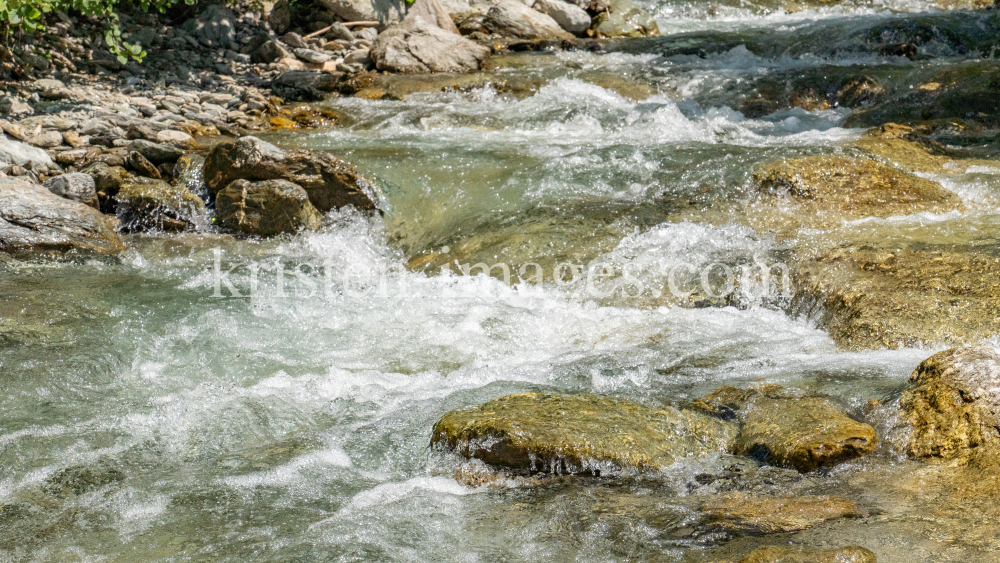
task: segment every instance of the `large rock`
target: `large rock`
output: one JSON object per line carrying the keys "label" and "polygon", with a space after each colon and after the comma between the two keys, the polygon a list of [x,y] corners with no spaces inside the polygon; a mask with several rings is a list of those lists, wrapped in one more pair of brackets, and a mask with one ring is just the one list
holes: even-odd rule
{"label": "large rock", "polygon": [[826,398],[784,396],[780,390],[746,390],[724,387],[707,396],[704,401],[715,411],[730,409],[740,421],[740,433],[736,442],[735,453],[750,456],[775,465],[795,468],[802,472],[813,471],[822,467],[830,467],[871,452],[879,442],[872,426],[852,420]]}
{"label": "large rock", "polygon": [[115,222],[87,205],[57,196],[44,187],[13,178],[0,178],[0,249],[8,252],[63,251],[76,250],[108,255],[118,255],[125,249],[115,230]]}
{"label": "large rock", "polygon": [[593,27],[596,36],[608,38],[654,36],[660,35],[656,20],[647,12],[637,5],[627,0],[612,0],[607,11],[602,12],[595,17]]}
{"label": "large rock", "polygon": [[763,165],[753,175],[755,184],[767,196],[788,200],[798,207],[791,221],[798,222],[803,226],[818,226],[823,223],[840,224],[844,221],[872,217],[882,218],[924,212],[941,213],[964,209],[962,201],[956,194],[945,189],[938,183],[869,159],[828,155],[781,160]]}
{"label": "large rock", "polygon": [[905,391],[900,401],[904,416],[913,428],[907,447],[908,455],[919,458],[955,459],[966,460],[985,452],[995,457],[1000,440],[1000,354],[991,348],[981,346],[954,348],[933,355],[922,362],[910,376],[912,387]]}
{"label": "large rock", "polygon": [[699,413],[666,406],[656,409],[625,401],[619,401],[587,395],[576,396],[528,393],[503,397],[473,408],[449,412],[433,427],[432,444],[449,448],[468,458],[478,458],[490,465],[511,469],[565,473],[591,472],[598,473],[603,469],[659,469],[683,458],[727,451],[732,447],[736,432],[736,425]]}
{"label": "large rock", "polygon": [[117,204],[117,215],[124,229],[131,232],[155,230],[172,232],[194,230],[204,219],[205,209],[203,201],[195,194],[183,186],[173,186],[164,181],[144,178],[137,178],[122,184],[116,196]]}
{"label": "large rock", "polygon": [[779,533],[788,533],[806,529],[829,520],[852,517],[859,517],[864,515],[853,501],[841,497],[819,496],[793,496],[771,497],[736,492],[714,496],[699,509],[713,529],[731,535],[765,535]]}
{"label": "large rock", "polygon": [[547,15],[553,19],[565,30],[577,36],[583,36],[587,30],[591,27],[592,21],[591,16],[582,8],[572,3],[561,0],[536,0],[533,8],[537,11]]}
{"label": "large rock", "polygon": [[403,20],[406,13],[404,0],[317,0],[317,4],[322,6],[346,22],[361,21],[377,21],[386,26],[398,23]]}
{"label": "large rock", "polygon": [[322,217],[311,203],[304,189],[297,185],[282,179],[255,182],[244,180],[235,180],[216,195],[216,208],[220,224],[225,228],[247,235],[268,236],[316,229],[322,224]]}
{"label": "large rock", "polygon": [[857,546],[850,546],[833,549],[798,549],[787,547],[769,547],[759,548],[743,559],[740,559],[738,563],[877,563],[877,559],[874,553],[867,549]]}
{"label": "large rock", "polygon": [[91,175],[83,173],[70,173],[53,177],[45,181],[43,184],[49,191],[56,195],[72,200],[77,201],[95,209],[99,208],[99,204],[96,189],[96,183]]}
{"label": "large rock", "polygon": [[500,0],[488,12],[483,22],[484,27],[492,33],[506,37],[526,39],[571,39],[573,35],[564,30],[552,17],[535,10],[517,0]]}
{"label": "large rock", "polygon": [[278,0],[272,7],[267,17],[268,24],[275,33],[284,34],[289,28],[291,24],[291,12],[288,0]]}
{"label": "large rock", "polygon": [[198,17],[189,19],[182,25],[182,29],[199,40],[203,45],[213,48],[225,48],[233,46],[236,38],[236,26],[237,18],[233,12],[221,4],[209,4]]}
{"label": "large rock", "polygon": [[147,140],[138,139],[130,142],[127,146],[128,150],[137,152],[155,165],[160,165],[166,163],[174,163],[184,154],[183,151],[171,145],[152,142]]}
{"label": "large rock", "polygon": [[415,18],[399,26],[389,29],[378,36],[368,54],[379,70],[401,73],[455,72],[467,72],[479,70],[489,58],[490,49],[454,33],[447,31],[420,18]]}
{"label": "large rock", "polygon": [[309,151],[283,151],[277,147],[249,135],[231,143],[218,144],[206,158],[203,170],[203,177],[213,197],[222,189],[235,180],[261,181],[275,179],[284,179],[299,185],[305,189],[314,207],[322,213],[347,205],[366,210],[374,209],[377,196],[377,189],[374,183],[359,175],[353,167],[326,153]]}
{"label": "large rock", "polygon": [[290,57],[291,53],[275,40],[265,40],[258,45],[251,53],[251,59],[254,63],[263,64],[271,63],[286,57]]}
{"label": "large rock", "polygon": [[33,164],[43,164],[49,167],[54,163],[47,153],[43,150],[18,141],[8,140],[0,136],[0,170],[12,166],[23,166],[30,162]]}
{"label": "large rock", "polygon": [[412,22],[418,18],[439,28],[447,32],[458,35],[460,32],[452,19],[448,10],[440,0],[416,0],[408,10],[404,23]]}

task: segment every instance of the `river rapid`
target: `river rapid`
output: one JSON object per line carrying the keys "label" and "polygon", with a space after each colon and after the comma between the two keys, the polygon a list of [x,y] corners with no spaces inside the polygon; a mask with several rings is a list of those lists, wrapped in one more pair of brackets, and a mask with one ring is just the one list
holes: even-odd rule
{"label": "river rapid", "polygon": [[[0,279],[0,561],[707,561],[740,556],[759,545],[866,546],[883,562],[1000,561],[999,545],[979,507],[949,505],[907,480],[922,470],[887,439],[873,454],[823,472],[804,475],[721,453],[678,463],[661,472],[595,478],[559,476],[505,479],[475,488],[454,479],[464,466],[457,456],[429,448],[432,426],[446,412],[521,391],[591,393],[653,405],[695,399],[723,385],[774,384],[837,398],[851,414],[890,434],[899,409],[892,406],[917,363],[945,346],[845,352],[824,331],[815,308],[794,306],[782,284],[739,283],[727,294],[724,272],[779,265],[795,242],[756,231],[748,206],[753,166],[776,158],[850,152],[865,130],[843,127],[848,109],[786,109],[753,119],[724,104],[727,93],[756,77],[825,65],[913,70],[950,63],[947,54],[926,62],[830,47],[843,30],[936,7],[909,0],[842,5],[792,13],[747,3],[706,9],[684,3],[646,3],[666,36],[683,32],[724,37],[736,45],[717,52],[664,55],[662,42],[622,41],[610,52],[543,52],[500,57],[496,75],[535,82],[527,93],[492,86],[411,95],[400,101],[335,98],[323,103],[344,116],[337,127],[265,135],[278,146],[328,150],[380,179],[383,213],[331,212],[322,231],[269,240],[240,240],[214,233],[131,236],[127,256],[118,261],[14,262],[3,264]],[[754,493],[840,495],[856,501],[867,516],[833,521],[796,533],[732,538],[700,521],[695,500],[734,488]],[[863,222],[855,228],[948,237],[970,224],[997,225],[1000,170],[980,167],[967,173],[933,177],[961,196],[969,211],[945,216],[911,216]],[[633,272],[631,283],[593,273],[597,262]],[[752,49],[762,35],[787,41],[787,49]],[[490,277],[468,265],[505,265]],[[795,38],[832,38],[814,49]]]}

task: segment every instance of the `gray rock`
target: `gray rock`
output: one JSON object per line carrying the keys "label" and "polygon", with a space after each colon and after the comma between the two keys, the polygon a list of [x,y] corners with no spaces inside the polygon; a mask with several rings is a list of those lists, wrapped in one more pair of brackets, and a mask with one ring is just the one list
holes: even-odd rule
{"label": "gray rock", "polygon": [[33,114],[34,112],[33,108],[25,102],[15,97],[9,95],[0,98],[0,115],[3,115],[15,118]]}
{"label": "gray rock", "polygon": [[419,18],[450,33],[456,34],[460,34],[459,30],[452,19],[448,11],[439,0],[416,0],[408,11],[404,24],[411,24],[415,19]]}
{"label": "gray rock", "polygon": [[312,63],[323,63],[331,60],[330,55],[310,49],[304,48],[299,48],[294,50],[296,56],[304,61]]}
{"label": "gray rock", "polygon": [[0,138],[0,168],[5,168],[9,166],[24,166],[28,163],[50,165],[54,164],[49,156],[44,150],[16,141]]}
{"label": "gray rock", "polygon": [[65,174],[53,177],[45,181],[43,184],[50,192],[61,197],[72,200],[77,201],[95,209],[99,208],[95,181],[89,174],[76,172]]}
{"label": "gray rock", "polygon": [[534,7],[535,10],[548,15],[554,19],[563,29],[578,36],[584,35],[586,30],[590,28],[592,21],[590,15],[582,8],[572,3],[561,0],[536,0]]}
{"label": "gray rock", "polygon": [[573,35],[564,30],[552,17],[537,11],[516,0],[501,0],[490,9],[485,18],[483,24],[490,32],[506,37],[526,39],[571,39]]}
{"label": "gray rock", "polygon": [[451,72],[469,72],[479,70],[489,58],[490,52],[488,48],[417,18],[410,21],[409,25],[392,28],[379,35],[373,44],[369,55],[379,70],[403,73]]}
{"label": "gray rock", "polygon": [[276,41],[270,40],[264,42],[252,52],[251,59],[254,63],[263,64],[271,63],[282,58],[289,57],[290,53]]}
{"label": "gray rock", "polygon": [[307,193],[302,187],[282,179],[253,182],[242,180],[236,180],[217,193],[216,200],[216,212],[222,227],[244,234],[263,236],[272,236],[284,233],[295,233],[301,230],[310,230],[318,228],[322,222],[322,217],[309,200]]}
{"label": "gray rock", "polygon": [[594,20],[593,28],[598,37],[616,38],[625,37],[659,36],[660,34],[656,20],[647,12],[637,5],[627,0],[612,0],[608,11],[598,14]]}
{"label": "gray rock", "polygon": [[115,222],[94,209],[81,203],[57,196],[43,186],[12,178],[0,178],[0,250],[17,253],[26,252],[68,251],[73,250],[109,255],[118,255],[125,249],[115,230]]}
{"label": "gray rock", "polygon": [[236,26],[237,18],[231,10],[219,4],[211,4],[196,18],[189,19],[181,26],[183,30],[199,40],[203,44],[210,47],[228,47],[233,46],[236,38]]}
{"label": "gray rock", "polygon": [[28,143],[37,147],[44,148],[53,148],[62,145],[63,141],[62,135],[57,131],[47,131],[31,137],[27,140]]}
{"label": "gray rock", "polygon": [[334,22],[324,36],[330,40],[340,40],[350,42],[352,42],[356,40],[355,34],[351,32],[349,28],[339,22]]}
{"label": "gray rock", "polygon": [[402,21],[406,12],[403,0],[319,0],[315,2],[345,21],[378,21],[384,25],[391,25]]}
{"label": "gray rock", "polygon": [[313,101],[323,99],[326,94],[338,90],[341,76],[323,72],[303,70],[294,70],[285,72],[272,82],[272,92],[288,101]]}
{"label": "gray rock", "polygon": [[304,40],[300,34],[292,32],[288,32],[280,38],[283,42],[294,49],[303,48],[308,48],[308,44]]}
{"label": "gray rock", "polygon": [[290,26],[291,20],[291,14],[288,0],[280,0],[274,4],[268,15],[267,20],[272,30],[280,34],[286,32]]}
{"label": "gray rock", "polygon": [[159,131],[156,136],[156,141],[160,143],[171,144],[182,146],[187,146],[193,141],[193,137],[189,134],[181,131],[173,130],[167,130]]}
{"label": "gray rock", "polygon": [[130,142],[127,146],[127,150],[138,152],[153,164],[158,165],[165,163],[174,163],[183,155],[183,151],[171,145],[155,143],[147,140],[138,139]]}
{"label": "gray rock", "polygon": [[349,52],[344,58],[344,64],[356,64],[366,65],[371,62],[368,49],[360,49]]}
{"label": "gray rock", "polygon": [[359,39],[373,41],[377,38],[378,32],[375,28],[367,27],[361,29],[354,34]]}
{"label": "gray rock", "polygon": [[136,151],[133,151],[128,153],[124,160],[124,166],[129,170],[141,176],[156,179],[161,179],[162,177],[157,167],[154,165],[140,153]]}

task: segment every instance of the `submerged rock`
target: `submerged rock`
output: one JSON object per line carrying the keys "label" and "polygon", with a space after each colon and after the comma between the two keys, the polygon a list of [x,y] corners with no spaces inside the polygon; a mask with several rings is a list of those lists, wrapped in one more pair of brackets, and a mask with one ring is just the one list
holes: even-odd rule
{"label": "submerged rock", "polygon": [[967,460],[971,457],[985,453],[996,456],[1000,438],[1000,355],[990,347],[973,347],[953,348],[933,355],[922,362],[910,377],[911,388],[906,390],[900,400],[904,417],[914,427],[907,446],[907,452],[911,457]]}
{"label": "submerged rock", "polygon": [[364,210],[375,209],[376,188],[375,184],[359,175],[356,169],[327,153],[310,151],[284,151],[255,137],[245,136],[234,142],[217,145],[206,158],[203,170],[203,177],[213,198],[221,190],[237,179],[256,181],[283,179],[303,187],[313,205],[321,213],[348,205]]}
{"label": "submerged rock", "polygon": [[77,250],[108,255],[118,255],[125,249],[115,230],[115,222],[87,205],[57,196],[44,187],[13,178],[0,178],[0,250],[8,252],[61,251]]}
{"label": "submerged rock", "polygon": [[855,503],[843,497],[815,496],[762,497],[743,493],[728,493],[714,497],[703,505],[700,510],[713,528],[731,535],[763,535],[799,531],[833,519],[864,516]]}
{"label": "submerged rock", "polygon": [[216,208],[220,224],[225,228],[247,235],[272,236],[284,233],[296,233],[303,229],[310,230],[318,228],[322,222],[322,216],[312,205],[305,190],[297,185],[282,179],[274,179],[257,182],[252,182],[245,180],[234,181],[216,194]]}
{"label": "submerged rock", "polygon": [[511,469],[562,473],[599,472],[603,469],[660,469],[679,459],[730,450],[736,434],[736,425],[708,416],[667,406],[656,409],[625,401],[619,401],[587,395],[579,396],[527,393],[503,397],[473,408],[449,412],[435,425],[432,434],[432,445],[447,447],[468,458],[480,459],[490,465]]}
{"label": "submerged rock", "polygon": [[500,0],[488,12],[483,22],[484,27],[492,33],[505,37],[527,39],[570,39],[574,36],[565,30],[550,16],[535,10],[517,0]]}
{"label": "submerged rock", "polygon": [[702,400],[716,410],[731,408],[741,425],[734,452],[740,455],[747,455],[775,465],[791,467],[803,472],[829,467],[864,455],[872,451],[879,441],[872,426],[850,419],[828,399],[812,397],[786,397],[772,389],[761,391],[723,387]]}
{"label": "submerged rock", "polygon": [[204,203],[198,196],[183,186],[173,186],[161,180],[152,180],[144,178],[137,178],[121,185],[115,197],[117,201],[117,215],[125,230],[133,232],[150,230],[173,231],[181,231],[194,230],[205,211]]}
{"label": "submerged rock", "polygon": [[840,548],[823,550],[819,549],[798,549],[786,547],[763,547],[756,550],[746,557],[738,561],[738,563],[878,563],[875,554],[867,549],[857,546],[849,546]]}
{"label": "submerged rock", "polygon": [[609,8],[595,17],[593,27],[596,36],[607,38],[659,36],[660,32],[655,19],[642,8],[628,0],[611,0]]}
{"label": "submerged rock", "polygon": [[827,220],[834,223],[868,217],[886,217],[924,212],[940,213],[964,209],[961,199],[935,182],[869,159],[827,155],[782,160],[765,164],[754,173],[754,182],[761,191],[773,197],[787,197],[801,206],[800,220],[806,225]]}

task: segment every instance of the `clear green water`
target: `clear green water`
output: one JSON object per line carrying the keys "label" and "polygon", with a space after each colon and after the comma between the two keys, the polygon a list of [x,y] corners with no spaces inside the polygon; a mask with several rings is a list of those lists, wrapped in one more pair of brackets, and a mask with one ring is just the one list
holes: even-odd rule
{"label": "clear green water", "polygon": [[[926,496],[890,485],[919,470],[890,445],[824,475],[804,475],[722,455],[680,463],[659,474],[592,480],[555,478],[473,489],[454,481],[459,460],[428,448],[431,426],[446,411],[523,391],[591,392],[655,404],[700,396],[724,384],[774,383],[833,396],[884,432],[892,425],[894,410],[862,411],[866,400],[894,398],[915,366],[937,348],[855,353],[840,351],[809,315],[787,315],[774,291],[742,294],[736,307],[683,308],[649,295],[589,298],[578,283],[507,286],[495,278],[410,268],[414,261],[447,247],[462,259],[554,265],[599,259],[634,267],[647,288],[663,287],[670,265],[773,263],[788,247],[739,224],[752,166],[777,157],[839,151],[862,132],[838,126],[846,112],[793,110],[752,121],[729,109],[700,104],[719,85],[787,64],[736,51],[704,60],[621,54],[566,54],[541,56],[524,71],[559,77],[524,99],[508,98],[486,87],[469,93],[416,95],[402,102],[330,101],[352,124],[342,128],[270,137],[277,144],[330,150],[385,182],[384,218],[335,212],[321,232],[268,241],[236,241],[216,234],[134,237],[122,263],[5,264],[0,273],[0,557],[10,561],[702,561],[727,540],[698,520],[697,502],[720,487],[698,475],[723,476],[743,467],[739,488],[760,493],[839,494],[861,502],[872,514],[778,537],[737,539],[727,546],[737,555],[760,543],[867,546],[884,562],[996,560],[996,543],[978,511],[934,513]],[[213,264],[218,249],[222,271],[250,260],[262,266],[253,298],[214,297]],[[945,184],[965,197],[976,216],[994,217],[997,175],[952,175]],[[661,93],[638,102],[580,79],[582,71],[632,76]],[[894,232],[943,227],[957,218],[913,218],[893,222]],[[241,293],[249,289],[248,269],[235,269],[228,278]],[[276,264],[286,271],[279,291]]]}

